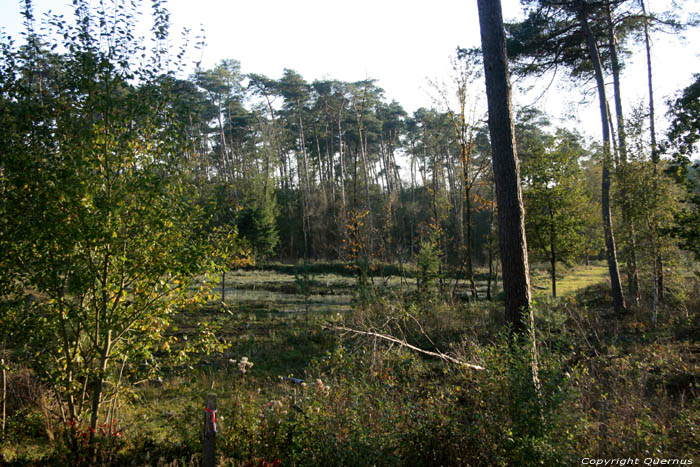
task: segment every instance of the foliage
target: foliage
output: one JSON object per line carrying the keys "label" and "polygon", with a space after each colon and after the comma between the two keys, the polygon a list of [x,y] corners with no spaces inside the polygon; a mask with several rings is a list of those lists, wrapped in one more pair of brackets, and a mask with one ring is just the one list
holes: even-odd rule
{"label": "foliage", "polygon": [[582,171],[578,161],[585,153],[576,135],[559,129],[555,135],[543,135],[531,142],[526,149],[528,156],[523,162],[522,173],[524,188],[524,201],[527,214],[526,225],[528,236],[528,247],[535,253],[535,257],[540,256],[548,262],[553,285],[553,295],[556,295],[556,277],[555,270],[557,262],[571,263],[583,253],[583,232],[582,228],[586,213],[584,209],[589,203],[584,187],[580,182]]}
{"label": "foliage", "polygon": [[[218,462],[228,465],[320,465],[572,465],[585,456],[645,455],[684,458],[695,454],[697,441],[697,363],[692,359],[699,322],[693,299],[685,298],[677,313],[666,313],[654,331],[648,325],[649,310],[638,309],[622,319],[601,313],[610,300],[601,284],[566,298],[535,305],[538,334],[540,392],[532,386],[529,342],[515,340],[503,330],[503,317],[498,306],[485,303],[459,304],[436,301],[429,311],[420,309],[408,293],[380,296],[367,308],[303,319],[298,314],[260,311],[252,305],[227,314],[205,306],[176,316],[178,337],[193,336],[198,321],[214,319],[214,333],[233,343],[230,348],[207,354],[203,350],[183,365],[164,367],[162,382],[151,381],[134,388],[130,403],[121,405],[116,431],[123,435],[99,444],[98,459],[112,460],[112,465],[196,463],[201,449],[201,418],[204,395],[213,389],[218,395]],[[66,464],[68,450],[34,447],[54,421],[43,418],[40,387],[33,403],[27,398],[20,413],[12,411],[7,443],[0,445],[0,456],[7,463]],[[400,337],[423,349],[437,349],[487,368],[484,372],[464,369],[370,338],[342,338],[321,327],[341,321],[352,328],[362,325]],[[271,277],[249,271],[262,288]],[[20,373],[15,370],[11,387],[16,394]],[[692,288],[692,282],[680,282],[673,287]],[[679,312],[685,305],[691,310],[688,316]],[[80,458],[90,464],[90,455]]]}
{"label": "foliage", "polygon": [[671,102],[668,114],[671,120],[668,136],[670,147],[673,151],[672,171],[686,189],[686,206],[676,214],[677,225],[672,229],[673,233],[681,239],[683,248],[694,253],[696,258],[700,258],[700,207],[700,165],[696,162],[692,162],[691,158],[697,151],[697,144],[700,139],[699,135],[700,109],[700,75],[696,73],[694,83],[684,89],[681,94],[675,101]]}
{"label": "foliage", "polygon": [[[184,58],[169,56],[168,14],[160,0],[153,1],[153,41],[145,44],[131,35],[137,6],[115,2],[91,11],[88,0],[75,0],[76,25],[50,15],[37,33],[30,1],[25,8],[26,30],[21,47],[3,35],[0,48],[0,341],[7,376],[7,425],[0,448],[0,463],[74,465],[196,464],[201,450],[201,397],[212,390],[219,394],[219,462],[227,465],[573,465],[586,456],[691,456],[697,453],[699,425],[697,339],[699,333],[697,268],[661,226],[669,225],[684,247],[699,256],[698,209],[698,77],[670,103],[667,162],[650,156],[644,112],[637,110],[627,120],[629,158],[619,169],[615,189],[629,199],[629,223],[637,229],[641,279],[654,281],[656,252],[663,260],[666,300],[652,305],[648,291],[627,316],[609,316],[610,291],[598,285],[535,305],[538,341],[514,340],[504,329],[502,303],[449,301],[438,293],[437,282],[464,293],[464,272],[482,279],[495,209],[487,132],[477,124],[478,106],[467,110],[466,87],[473,69],[457,70],[458,109],[419,109],[410,116],[395,102],[387,102],[375,80],[344,82],[326,79],[311,83],[287,68],[280,79],[242,74],[239,62],[229,59],[182,80],[168,67]],[[549,133],[547,115],[527,107],[515,122],[527,210],[528,244],[535,254],[550,261],[553,279],[558,261],[572,263],[581,256],[601,257],[601,170],[575,133]],[[573,78],[590,78],[591,67],[573,2],[529,1],[526,21],[509,27],[509,52],[517,52],[516,72],[543,74],[563,65]],[[231,269],[238,302],[230,308],[204,302],[214,272],[225,278]],[[612,3],[620,40],[640,24],[628,1]],[[486,366],[486,371],[469,370],[408,350],[401,342]],[[607,40],[601,3],[583,2],[596,39]],[[331,329],[338,323],[365,331],[392,334],[394,342],[339,335]],[[566,278],[567,292],[599,281],[604,267],[596,266],[577,282]],[[533,386],[531,348],[539,348],[539,387]],[[678,185],[662,174],[666,168],[685,189],[685,204],[679,210]],[[259,263],[304,255],[304,264]],[[466,249],[470,263],[458,268]],[[308,313],[294,314],[302,300]]]}
{"label": "foliage", "polygon": [[[210,255],[213,261],[213,269],[222,273],[222,283],[225,279],[225,273],[228,271],[254,265],[255,263],[252,250],[248,245],[247,239],[240,237],[236,229],[225,226],[224,227],[214,228],[209,236],[209,244],[211,248]],[[221,287],[225,287],[224,282]]]}
{"label": "foliage", "polygon": [[585,220],[582,226],[584,232],[582,249],[583,248],[584,259],[587,265],[590,258],[602,258],[602,252],[604,251],[603,228],[600,212],[601,206],[601,193],[600,189],[601,181],[601,169],[595,157],[579,161],[582,169],[583,185],[590,203],[581,207],[584,211]]}
{"label": "foliage", "polygon": [[25,307],[16,308],[14,319],[2,322],[14,348],[42,378],[58,399],[61,416],[72,423],[82,424],[88,414],[91,444],[101,415],[108,419],[111,414],[99,412],[106,393],[113,399],[124,381],[117,365],[149,356],[160,347],[172,313],[189,299],[186,293],[190,278],[202,270],[210,249],[202,232],[203,213],[194,203],[194,190],[186,161],[181,156],[184,145],[180,129],[171,112],[172,81],[164,68],[168,53],[157,44],[167,39],[167,13],[156,3],[154,10],[155,43],[150,60],[136,61],[135,56],[146,56],[145,46],[131,36],[127,27],[133,11],[114,16],[108,11],[93,12],[85,1],[75,2],[77,24],[71,25],[59,17],[48,17],[49,33],[35,33],[31,5],[28,1],[24,12],[28,26],[26,46],[18,49],[4,42],[0,67],[3,158],[0,183],[2,187],[0,238],[4,282],[3,298],[17,301],[26,291],[39,296]]}
{"label": "foliage", "polygon": [[253,249],[255,258],[259,260],[263,260],[272,255],[279,240],[274,217],[271,207],[266,205],[262,207],[254,205],[242,209],[238,216],[236,223],[241,236],[247,239]]}
{"label": "foliage", "polygon": [[670,119],[670,127],[668,131],[668,136],[671,147],[675,150],[674,155],[675,159],[689,159],[696,151],[696,145],[700,139],[698,132],[698,128],[700,117],[700,74],[695,74],[693,83],[681,91],[679,96],[674,100],[669,103],[669,109],[668,116]]}
{"label": "foliage", "polygon": [[439,276],[440,256],[440,252],[435,242],[431,238],[421,242],[419,250],[416,256],[417,275],[416,278],[417,294],[423,300],[427,302],[435,298],[437,291],[437,286],[436,281]]}

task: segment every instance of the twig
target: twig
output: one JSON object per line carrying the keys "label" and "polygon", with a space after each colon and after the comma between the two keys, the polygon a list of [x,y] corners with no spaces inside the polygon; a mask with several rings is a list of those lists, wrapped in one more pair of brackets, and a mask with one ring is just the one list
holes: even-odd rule
{"label": "twig", "polygon": [[434,352],[421,349],[408,343],[404,340],[398,339],[394,337],[374,332],[363,331],[339,326],[326,326],[325,328],[337,331],[354,333],[354,334],[370,336],[388,341],[410,349],[423,354],[438,358],[442,360],[475,370],[485,370],[485,368],[481,366],[464,362],[449,355],[439,352]]}

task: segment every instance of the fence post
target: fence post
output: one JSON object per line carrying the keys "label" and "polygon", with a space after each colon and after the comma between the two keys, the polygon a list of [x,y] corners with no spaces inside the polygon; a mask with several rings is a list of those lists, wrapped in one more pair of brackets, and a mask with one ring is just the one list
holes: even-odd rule
{"label": "fence post", "polygon": [[5,367],[5,362],[4,358],[0,361],[0,365],[2,368],[2,421],[1,419],[2,428],[1,432],[3,441],[5,440],[6,420],[6,415],[7,383],[7,375]]}
{"label": "fence post", "polygon": [[213,393],[209,393],[206,398],[206,402],[204,414],[204,437],[203,446],[202,467],[215,467],[216,443],[216,433],[217,429],[216,422],[216,416],[217,396]]}

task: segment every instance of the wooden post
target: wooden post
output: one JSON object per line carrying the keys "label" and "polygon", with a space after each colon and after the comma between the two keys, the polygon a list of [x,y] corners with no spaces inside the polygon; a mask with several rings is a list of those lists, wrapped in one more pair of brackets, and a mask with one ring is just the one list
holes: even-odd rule
{"label": "wooden post", "polygon": [[203,446],[202,467],[215,467],[215,456],[216,433],[217,429],[216,422],[216,402],[217,396],[213,393],[209,393],[206,398],[206,402],[204,414],[204,437]]}
{"label": "wooden post", "polygon": [[3,441],[5,437],[6,425],[6,409],[7,387],[7,379],[5,365],[5,361],[3,358],[0,362],[0,366],[2,366],[2,432],[1,430],[2,436]]}

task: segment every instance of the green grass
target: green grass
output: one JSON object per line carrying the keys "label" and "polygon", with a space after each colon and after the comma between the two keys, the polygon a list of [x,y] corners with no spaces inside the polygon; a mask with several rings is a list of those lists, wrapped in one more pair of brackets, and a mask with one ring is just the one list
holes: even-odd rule
{"label": "green grass", "polygon": [[[594,285],[604,283],[608,277],[608,271],[607,266],[600,264],[592,264],[588,266],[578,266],[565,272],[563,277],[557,277],[557,297],[566,297],[571,296],[582,290]],[[539,272],[533,275],[534,296],[538,297],[551,296],[551,282],[548,273]]]}

